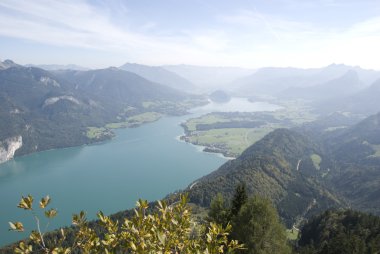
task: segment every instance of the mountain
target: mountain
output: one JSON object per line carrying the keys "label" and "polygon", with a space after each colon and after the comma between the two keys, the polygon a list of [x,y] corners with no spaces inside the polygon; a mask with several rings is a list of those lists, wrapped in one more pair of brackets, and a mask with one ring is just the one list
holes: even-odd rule
{"label": "mountain", "polygon": [[191,82],[173,72],[167,70],[162,67],[156,66],[151,66],[129,63],[127,63],[119,67],[119,68],[123,70],[135,73],[140,76],[150,81],[155,82],[183,91],[190,91],[188,92],[194,91],[195,87]]}
{"label": "mountain", "polygon": [[93,137],[87,137],[88,127],[102,127],[108,123],[125,121],[131,116],[149,111],[153,111],[165,114],[182,114],[193,105],[193,99],[196,105],[200,101],[198,97],[189,95],[174,89],[147,80],[133,73],[114,68],[86,71],[77,71],[71,70],[50,72],[39,68],[16,65],[0,71],[0,162],[10,159],[14,156],[28,153],[56,148],[81,145],[109,138],[113,135],[112,131],[103,128],[101,136]]}
{"label": "mountain", "polygon": [[205,66],[183,65],[166,65],[161,67],[165,69],[175,73],[193,83],[201,91],[205,91],[209,92],[216,89],[221,89],[229,85],[232,81],[237,79],[249,75],[255,71],[251,69],[240,68],[236,67],[217,67]]}
{"label": "mountain", "polygon": [[[86,131],[85,125],[89,124],[97,120],[92,120],[92,115],[87,114],[88,111],[92,112],[91,107],[87,101],[87,97],[81,95],[77,95],[72,92],[72,85],[44,70],[31,67],[16,66],[0,71],[0,141],[6,142],[9,146],[1,146],[11,154],[6,155],[11,158],[15,153],[19,155],[36,151],[82,144],[88,141],[86,137],[81,133]],[[16,151],[12,151],[14,146],[20,146]],[[14,140],[19,142],[10,142]]]}
{"label": "mountain", "polygon": [[184,107],[186,100],[199,99],[199,96],[188,94],[161,84],[156,83],[149,81],[134,73],[118,69],[119,68],[111,67],[106,69],[85,71],[86,72],[76,71],[58,71],[54,73],[59,76],[67,80],[76,85],[76,90],[92,97],[96,101],[100,102],[104,108],[110,111],[109,113],[122,118],[131,114],[134,114],[149,110],[167,114],[185,114],[191,103]]}
{"label": "mountain", "polygon": [[353,208],[377,214],[380,214],[380,209],[379,205],[380,201],[380,113],[367,118],[355,125],[348,128],[327,134],[322,138],[329,152],[334,159],[334,164],[326,178],[327,183],[340,195],[344,197],[350,204]]}
{"label": "mountain", "polygon": [[77,70],[84,71],[89,70],[89,68],[73,64],[62,65],[56,64],[42,64],[38,65],[32,64],[27,64],[26,67],[34,67],[43,69],[48,71],[59,70]]}
{"label": "mountain", "polygon": [[2,63],[0,60],[0,70],[2,70],[12,67],[18,66],[19,65],[15,63],[11,60],[7,59],[6,61],[5,59]]}
{"label": "mountain", "polygon": [[[367,143],[375,145],[380,145],[380,113],[376,114],[366,118],[358,123],[350,127],[329,135],[329,134],[326,135],[328,139],[329,146],[334,147],[334,150],[340,151],[351,144],[356,144],[364,147],[369,145]],[[365,159],[376,151],[372,149],[368,149],[372,152],[370,154],[366,154],[360,159]],[[350,159],[352,156],[352,151],[351,154],[347,154],[346,159]]]}
{"label": "mountain", "polygon": [[77,85],[75,89],[82,92],[99,99],[105,103],[110,103],[114,104],[119,103],[138,106],[142,102],[145,100],[174,100],[179,101],[185,99],[186,94],[163,85],[149,81],[134,73],[118,69],[119,68],[109,67],[111,68],[97,70],[83,71],[68,71],[56,72],[57,75]]}
{"label": "mountain", "polygon": [[327,211],[320,215],[314,218],[304,225],[301,231],[301,237],[298,244],[301,248],[299,253],[329,254],[364,253],[379,253],[380,249],[380,217],[360,212],[349,210],[345,210],[343,211]]}
{"label": "mountain", "polygon": [[350,70],[343,75],[335,79],[330,80],[325,83],[315,85],[308,87],[292,87],[285,89],[282,93],[278,95],[280,98],[293,99],[301,99],[315,101],[326,101],[330,99],[334,99],[343,97],[351,95],[360,90],[363,86],[356,71]]}
{"label": "mountain", "polygon": [[[380,215],[380,113],[366,118],[358,123],[354,124],[357,119],[335,114],[328,117],[324,117],[314,122],[291,130],[285,129],[278,129],[268,134],[262,139],[248,148],[236,159],[227,162],[214,172],[195,181],[185,191],[189,193],[192,202],[207,207],[218,192],[228,199],[232,197],[235,186],[240,183],[245,183],[249,194],[264,196],[272,200],[277,207],[280,215],[285,222],[289,226],[302,220],[332,207],[346,208],[347,207]],[[335,128],[344,124],[346,128]]]}
{"label": "mountain", "polygon": [[225,103],[231,100],[231,96],[229,94],[222,90],[217,90],[213,92],[209,95],[209,97],[213,102],[220,103]]}
{"label": "mountain", "polygon": [[320,172],[325,165],[315,165],[313,158],[323,154],[321,149],[305,136],[293,131],[285,129],[278,129],[265,136],[264,138],[245,150],[241,156],[234,160],[228,162],[223,165],[217,170],[206,176],[194,182],[188,190],[190,198],[195,203],[208,206],[211,200],[217,193],[221,193],[228,198],[232,197],[235,186],[243,181],[246,185],[249,193],[266,197],[270,199],[277,205],[280,215],[289,227],[303,217],[308,217],[324,210],[329,207],[340,206],[344,206],[344,202],[335,197],[330,191],[316,180]]}
{"label": "mountain", "polygon": [[369,85],[377,79],[380,78],[380,72],[372,70],[367,70],[357,67],[348,66],[341,64],[333,64],[323,68],[306,69],[292,68],[262,68],[252,75],[234,81],[231,85],[235,87],[240,94],[247,94],[251,95],[264,94],[277,96],[282,94],[285,90],[290,89],[303,88],[317,86],[339,78],[345,75],[348,71],[353,71],[357,73],[359,79],[362,83],[364,87]]}
{"label": "mountain", "polygon": [[378,79],[380,78],[380,72],[375,70],[369,69],[364,69],[358,66],[350,66],[342,64],[332,64],[322,69],[321,68],[320,76],[324,76],[328,78],[329,79],[334,76],[338,77],[343,75],[349,71],[354,71],[358,74],[359,80],[363,82],[364,86],[368,86]]}
{"label": "mountain", "polygon": [[[352,117],[344,117],[345,115],[340,116],[335,113],[330,117],[321,119],[300,128],[299,131],[304,133],[310,137],[322,147],[324,148],[324,156],[322,156],[322,163],[328,164],[328,170],[323,173],[323,182],[338,196],[342,198],[354,209],[374,213],[380,215],[380,206],[379,208],[380,199],[380,113],[368,117],[355,124],[351,124]],[[339,121],[328,121],[333,117]],[[331,126],[326,129],[328,122]],[[325,163],[327,159],[330,163]],[[357,118],[353,118],[357,121]]]}
{"label": "mountain", "polygon": [[258,70],[254,73],[250,75],[233,81],[230,87],[234,87],[239,93],[244,94],[254,95],[261,94],[268,94],[272,95],[287,88],[294,86],[296,87],[300,87],[304,86],[309,83],[310,77],[318,73],[319,69],[310,69],[286,68],[266,67]]}
{"label": "mountain", "polygon": [[351,95],[342,98],[329,100],[325,101],[322,103],[315,105],[315,107],[319,113],[322,113],[336,111],[342,111],[349,112],[357,114],[362,114],[366,116],[377,113],[380,108],[380,100],[378,99],[380,96],[380,78],[371,85]]}

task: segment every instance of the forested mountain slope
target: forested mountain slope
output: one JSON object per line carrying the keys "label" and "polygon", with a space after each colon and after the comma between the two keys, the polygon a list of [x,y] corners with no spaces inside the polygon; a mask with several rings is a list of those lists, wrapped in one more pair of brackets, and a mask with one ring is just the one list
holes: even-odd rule
{"label": "forested mountain slope", "polygon": [[210,201],[217,193],[221,193],[230,199],[236,185],[242,182],[246,184],[249,194],[254,194],[266,197],[270,199],[277,205],[280,215],[285,221],[289,225],[296,222],[300,217],[309,216],[333,206],[344,206],[344,202],[335,197],[329,190],[316,180],[320,173],[319,169],[320,165],[316,166],[312,160],[313,156],[319,156],[321,149],[306,137],[293,131],[285,129],[279,129],[270,133],[261,140],[250,147],[240,156],[236,159],[226,163],[214,172],[198,180],[189,191],[191,200],[196,203],[208,206]]}
{"label": "forested mountain slope", "polygon": [[301,230],[301,237],[299,241],[300,249],[300,253],[327,254],[368,253],[378,253],[380,249],[380,218],[372,215],[350,210],[346,210],[344,211],[327,211],[309,221]]}
{"label": "forested mountain slope", "polygon": [[153,111],[168,114],[183,114],[190,107],[199,103],[202,99],[147,80],[135,74],[114,68],[86,71],[78,71],[70,70],[50,72],[45,70],[33,67],[25,67],[4,61],[0,76],[0,162],[10,159],[14,156],[33,152],[56,148],[80,145],[108,138],[113,134],[109,131],[104,131],[100,137],[94,139],[87,136],[88,127],[101,127],[108,123],[126,121],[130,116],[149,111]]}
{"label": "forested mountain slope", "polygon": [[334,133],[327,133],[323,138],[325,141],[325,145],[329,150],[335,161],[333,169],[326,179],[327,183],[348,201],[353,208],[380,214],[380,121],[380,113],[365,119],[357,124],[346,129],[338,131]]}
{"label": "forested mountain slope", "polygon": [[[276,204],[280,214],[288,225],[295,222],[301,217],[306,217],[333,207],[350,207],[360,210],[380,214],[380,112],[348,128],[338,128],[334,131],[325,130],[331,121],[325,118],[318,122],[312,123],[296,130],[278,129],[270,133],[261,140],[247,149],[237,159],[229,161],[214,172],[194,182],[188,190],[192,201],[201,205],[208,206],[213,197],[219,192],[230,199],[235,185],[244,182],[250,194],[256,194],[269,198]],[[340,121],[348,123],[346,118],[341,117]]]}

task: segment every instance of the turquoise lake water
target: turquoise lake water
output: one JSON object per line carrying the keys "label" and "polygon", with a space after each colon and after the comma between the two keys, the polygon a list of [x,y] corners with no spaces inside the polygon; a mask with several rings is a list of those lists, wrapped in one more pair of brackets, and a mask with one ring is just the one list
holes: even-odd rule
{"label": "turquoise lake water", "polygon": [[[71,215],[82,210],[86,211],[89,219],[94,219],[100,208],[106,215],[134,207],[136,201],[141,198],[151,201],[157,200],[176,190],[185,188],[194,180],[216,169],[227,160],[219,155],[201,152],[198,147],[179,141],[177,137],[183,134],[183,130],[179,124],[195,114],[181,117],[165,117],[156,122],[143,125],[137,128],[116,130],[116,138],[109,141],[92,145],[47,151],[20,157],[0,165],[0,246],[24,238],[35,226],[31,214],[16,207],[22,195],[32,194],[36,200],[36,208],[40,198],[49,194],[53,201],[49,207],[58,208],[58,215],[50,224],[49,229],[71,224]],[[23,221],[26,229],[25,235],[8,231],[8,221]],[[251,103],[250,111],[273,110],[277,109],[276,105]],[[201,108],[194,111],[198,114],[207,112]],[[218,111],[215,106],[212,111]]]}

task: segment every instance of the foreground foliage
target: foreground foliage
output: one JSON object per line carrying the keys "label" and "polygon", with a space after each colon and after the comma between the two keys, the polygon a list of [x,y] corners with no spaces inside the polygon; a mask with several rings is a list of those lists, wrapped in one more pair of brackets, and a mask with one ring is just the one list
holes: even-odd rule
{"label": "foreground foliage", "polygon": [[[97,214],[102,231],[98,233],[88,225],[85,212],[81,212],[73,216],[72,222],[77,228],[72,246],[64,246],[65,237],[65,229],[60,229],[60,236],[53,245],[44,242],[44,234],[41,230],[39,219],[36,215],[37,230],[31,232],[29,241],[23,241],[14,249],[14,253],[50,253],[54,254],[85,253],[195,253],[213,254],[220,253],[234,253],[234,250],[243,248],[237,241],[227,239],[231,228],[230,224],[224,227],[212,222],[207,226],[199,226],[191,220],[191,213],[187,207],[187,196],[181,196],[179,201],[169,206],[165,201],[159,201],[154,213],[147,214],[148,205],[147,201],[138,200],[134,216],[123,221],[115,221],[101,212]],[[45,216],[50,219],[58,215],[55,209],[46,210],[51,198],[47,197],[40,200],[39,207],[45,211]],[[34,214],[33,197],[29,195],[21,199],[18,207],[30,211]],[[10,222],[10,230],[17,231],[24,231],[23,223],[19,222]]]}

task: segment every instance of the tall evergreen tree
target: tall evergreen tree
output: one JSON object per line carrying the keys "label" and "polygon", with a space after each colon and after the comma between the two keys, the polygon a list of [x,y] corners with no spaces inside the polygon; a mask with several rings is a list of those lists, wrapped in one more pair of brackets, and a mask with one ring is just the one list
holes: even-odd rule
{"label": "tall evergreen tree", "polygon": [[217,223],[221,225],[226,226],[230,221],[230,210],[225,201],[221,193],[218,193],[212,200],[210,205],[210,209],[208,213],[208,217],[207,219],[208,221]]}
{"label": "tall evergreen tree", "polygon": [[279,254],[284,254],[291,253],[291,249],[287,242],[286,231],[284,227],[281,223],[277,211],[269,200],[257,197],[249,199],[241,208],[238,214],[232,219],[232,229],[231,236],[243,243],[247,250],[241,251],[241,253],[254,254],[270,254],[274,253]]}
{"label": "tall evergreen tree", "polygon": [[246,187],[245,183],[241,183],[237,185],[232,201],[231,210],[231,215],[232,217],[236,216],[239,212],[242,206],[247,202],[248,198]]}

